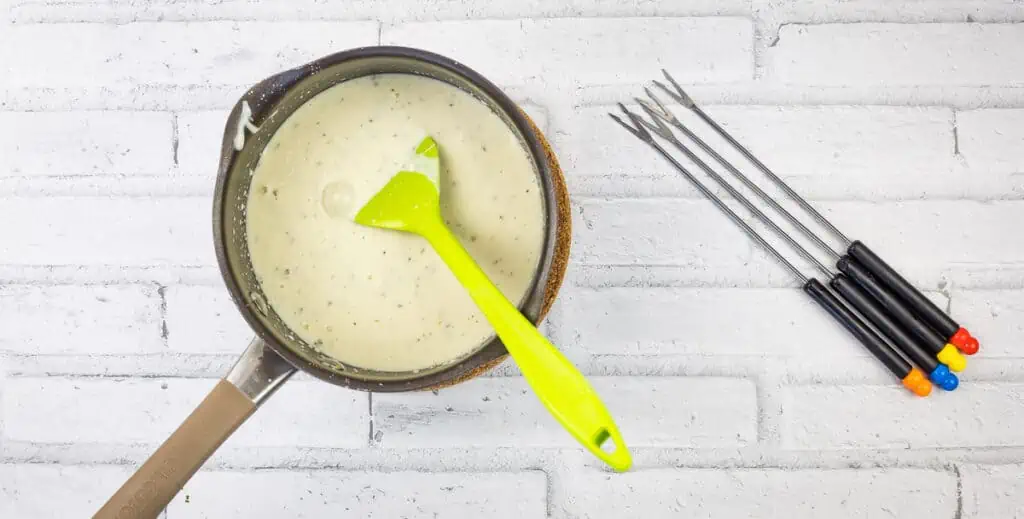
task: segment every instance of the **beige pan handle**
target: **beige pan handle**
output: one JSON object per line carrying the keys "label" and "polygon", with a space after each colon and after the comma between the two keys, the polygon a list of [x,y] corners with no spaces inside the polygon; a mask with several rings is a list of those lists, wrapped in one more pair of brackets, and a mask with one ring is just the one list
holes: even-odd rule
{"label": "beige pan handle", "polygon": [[220,381],[202,402],[138,470],[110,499],[95,515],[93,519],[154,519],[170,502],[192,476],[214,452],[255,410],[275,390],[296,370],[272,351],[261,340],[255,339],[226,377]]}

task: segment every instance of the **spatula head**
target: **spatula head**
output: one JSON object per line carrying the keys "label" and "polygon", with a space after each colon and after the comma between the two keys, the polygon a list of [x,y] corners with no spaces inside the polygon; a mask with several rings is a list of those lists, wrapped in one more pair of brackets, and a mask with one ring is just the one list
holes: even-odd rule
{"label": "spatula head", "polygon": [[432,224],[440,219],[439,194],[439,149],[437,144],[429,135],[418,144],[408,169],[401,170],[357,212],[354,221],[360,225],[419,233],[427,224]]}

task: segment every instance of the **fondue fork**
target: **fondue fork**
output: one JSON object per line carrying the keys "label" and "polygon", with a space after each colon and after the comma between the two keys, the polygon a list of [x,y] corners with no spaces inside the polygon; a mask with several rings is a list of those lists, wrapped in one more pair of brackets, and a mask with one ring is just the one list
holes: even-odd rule
{"label": "fondue fork", "polygon": [[[609,114],[618,124],[659,153],[667,161],[738,227],[795,275],[802,283],[803,291],[852,334],[894,375],[911,391],[918,396],[926,396],[931,393],[932,385],[923,373],[904,358],[888,340],[893,340],[905,345],[913,341],[904,335],[884,337],[870,327],[848,307],[848,302],[864,313],[878,327],[888,332],[894,325],[860,289],[841,274],[834,274],[825,266],[811,259],[826,276],[832,278],[831,284],[847,299],[845,303],[817,279],[806,275],[768,242],[653,138],[651,131],[674,144],[678,142],[667,128],[656,119],[654,124],[649,123],[620,104],[622,110],[633,124],[628,124],[614,114]],[[697,158],[688,153],[688,157],[724,188],[745,207],[781,236],[805,258],[812,259],[811,255],[726,182]],[[921,362],[936,383],[948,390],[956,389],[959,381],[947,368],[920,351],[915,351],[915,361]]]}

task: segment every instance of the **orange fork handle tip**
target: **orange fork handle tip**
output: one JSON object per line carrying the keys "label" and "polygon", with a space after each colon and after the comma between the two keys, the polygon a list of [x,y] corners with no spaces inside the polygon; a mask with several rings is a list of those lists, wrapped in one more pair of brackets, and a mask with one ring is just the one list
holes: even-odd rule
{"label": "orange fork handle tip", "polygon": [[932,390],[932,385],[925,374],[917,368],[913,368],[908,375],[902,379],[903,385],[916,395],[923,397],[928,396]]}

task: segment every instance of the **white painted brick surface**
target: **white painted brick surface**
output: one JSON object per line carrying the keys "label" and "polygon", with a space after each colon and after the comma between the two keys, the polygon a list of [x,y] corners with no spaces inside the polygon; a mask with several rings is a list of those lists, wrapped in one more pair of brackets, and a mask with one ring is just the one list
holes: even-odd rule
{"label": "white painted brick surface", "polygon": [[[902,174],[925,173],[934,174],[949,173],[955,165],[953,153],[953,117],[952,110],[941,108],[865,107],[833,106],[799,107],[709,106],[704,108],[711,116],[778,173],[788,176],[824,176],[847,183],[868,179],[884,182],[886,177]],[[670,165],[634,137],[619,129],[606,113],[619,113],[618,107],[611,105],[583,108],[565,114],[563,120],[556,121],[556,141],[559,150],[574,175],[606,175],[629,176],[674,173]],[[687,110],[675,106],[672,110],[683,122],[734,165],[744,170],[753,169],[738,153],[729,153],[729,147]],[[658,91],[658,96],[667,102],[667,96]],[[717,166],[709,157],[707,163]]]}
{"label": "white painted brick surface", "polygon": [[786,517],[796,519],[828,517],[903,517],[922,516],[951,518],[950,510],[955,507],[956,479],[951,473],[926,470],[891,469],[875,470],[827,470],[728,469],[724,470],[673,469],[669,470],[641,470],[621,476],[591,472],[580,474],[569,481],[566,516],[587,519],[642,516],[653,519],[683,517],[703,518],[740,517]]}
{"label": "white painted brick surface", "polygon": [[751,249],[742,233],[709,202],[682,200],[612,200],[584,199],[575,203],[573,252],[578,262],[585,265],[674,265],[698,268],[729,268],[743,263],[750,258]]}
{"label": "white painted brick surface", "polygon": [[214,2],[199,0],[152,0],[144,3],[100,2],[93,0],[11,0],[12,17],[19,22],[65,20],[94,20],[98,21],[125,20],[255,19],[266,20],[297,19],[377,19],[392,20],[415,19],[481,19],[535,17],[683,15],[694,14],[743,13],[749,10],[749,3],[742,0],[698,0],[683,2],[672,0],[635,0],[625,3],[618,0],[570,0],[562,2],[547,2],[543,0],[495,0],[487,2],[467,2],[459,0],[392,0],[385,2],[374,0],[351,0],[342,4],[317,0],[264,0],[257,2],[246,0],[221,0]]}
{"label": "white painted brick surface", "polygon": [[1021,497],[1024,493],[1024,465],[999,465],[993,466],[969,465],[960,467],[960,474],[963,481],[963,518],[968,519],[999,519],[1024,517],[1024,501]]}
{"label": "white painted brick surface", "polygon": [[101,465],[97,466],[65,466],[50,464],[0,464],[0,516],[9,519],[62,519],[92,514],[106,502],[110,495],[132,472],[128,466]]}
{"label": "white painted brick surface", "polygon": [[[37,377],[8,379],[2,395],[5,438],[12,441],[59,444],[68,443],[119,445],[137,443],[158,446],[203,399],[217,381],[204,379],[136,379]],[[324,447],[347,448],[365,446],[369,434],[367,395],[319,382],[299,380],[288,383],[251,417],[225,444],[224,448],[241,447]]]}
{"label": "white painted brick surface", "polygon": [[1019,86],[1024,84],[1024,60],[1017,51],[1024,36],[1024,26],[1017,24],[863,24],[788,25],[781,28],[778,43],[767,50],[766,57],[766,79],[787,84],[826,86],[888,86],[911,85],[986,86],[990,85]]}
{"label": "white painted brick surface", "polygon": [[985,358],[1005,356],[1011,357],[1020,355],[1020,341],[1024,333],[1024,292],[1017,290],[966,290],[953,292],[952,314],[956,316],[959,323],[977,336],[983,349],[982,353]]}
{"label": "white painted brick surface", "polygon": [[355,517],[371,519],[453,517],[485,517],[497,519],[543,519],[546,515],[546,479],[543,472],[495,473],[352,472],[262,470],[248,473],[201,471],[168,508],[168,517],[174,519],[206,519],[236,517],[259,519],[274,519],[284,517]]}
{"label": "white painted brick surface", "polygon": [[98,175],[165,175],[172,169],[171,116],[165,113],[139,112],[0,112],[0,177],[67,176]]}
{"label": "white painted brick surface", "polygon": [[600,289],[585,288],[567,289],[563,297],[563,328],[573,335],[575,346],[589,352],[608,355],[705,355],[709,352],[719,355],[775,355],[829,357],[866,356],[868,352],[800,289],[701,289],[669,287],[647,288],[616,287]]}
{"label": "white painted brick surface", "polygon": [[1024,411],[1024,384],[971,381],[968,372],[961,387],[948,394],[938,389],[927,399],[916,398],[894,380],[893,384],[884,386],[834,386],[816,385],[788,387],[785,391],[784,404],[781,411],[786,421],[785,442],[788,447],[799,449],[832,448],[840,449],[990,447],[1019,445],[1019,418]]}
{"label": "white painted brick surface", "polygon": [[215,265],[211,223],[212,203],[209,197],[187,198],[98,197],[0,197],[0,221],[20,224],[0,226],[0,241],[6,245],[0,250],[0,263],[20,265],[117,265],[136,266],[159,265]]}
{"label": "white painted brick surface", "polygon": [[228,119],[230,109],[183,113],[177,114],[178,141],[178,167],[182,174],[200,176],[209,178],[212,183],[216,175],[220,158],[223,135]]}
{"label": "white painted brick surface", "polygon": [[956,113],[960,152],[970,167],[983,173],[990,172],[1007,172],[1024,174],[1024,109],[988,109],[962,112]]}
{"label": "white painted brick surface", "polygon": [[[548,414],[524,381],[519,378],[483,378],[433,393],[401,394],[376,394],[373,398],[374,429],[382,434],[381,445],[388,448],[499,447],[513,444],[525,447],[567,447],[575,442]],[[722,447],[745,445],[756,440],[756,409],[754,384],[746,380],[718,378],[671,378],[591,377],[594,387],[613,415],[623,435],[631,446]],[[714,395],[713,398],[685,398],[684,395]]]}
{"label": "white painted brick surface", "polygon": [[[1024,216],[1024,203],[1016,201],[979,202],[965,201],[916,201],[885,203],[862,202],[858,201],[818,203],[813,204],[851,238],[860,239],[891,265],[910,279],[927,288],[936,287],[943,273],[977,267],[994,270],[1024,261],[1024,241],[1007,239],[1007,222],[1021,221]],[[754,263],[775,264],[776,260],[757,249]],[[899,222],[899,225],[881,225],[886,222]]]}
{"label": "white painted brick surface", "polygon": [[132,285],[47,286],[43,285],[7,285],[0,288],[0,327],[4,332],[0,337],[0,352],[4,351],[23,354],[133,354],[156,353],[165,349],[160,333],[160,302],[155,287]]}
{"label": "white painted brick surface", "polygon": [[[753,68],[751,44],[752,28],[749,21],[737,18],[636,18],[606,19],[570,19],[430,22],[385,25],[382,35],[382,43],[421,47],[450,56],[474,68],[494,81],[506,85],[548,85],[565,88],[580,85],[639,84],[648,80],[659,67],[667,67],[691,81],[724,82],[751,79]],[[703,43],[714,37],[719,44],[711,47]]]}
{"label": "white painted brick surface", "polygon": [[247,86],[273,73],[302,64],[325,54],[350,47],[376,44],[378,23],[372,22],[351,22],[343,23],[299,22],[277,23],[216,21],[197,23],[140,23],[121,25],[84,23],[66,24],[14,25],[0,34],[0,61],[6,65],[8,72],[0,81],[0,88],[28,87],[53,89],[136,88],[144,85],[187,86]]}
{"label": "white painted brick surface", "polygon": [[202,354],[227,353],[241,353],[255,334],[248,326],[231,300],[226,288],[222,286],[173,286],[166,289],[168,347],[175,352]]}

